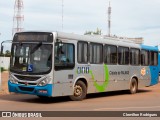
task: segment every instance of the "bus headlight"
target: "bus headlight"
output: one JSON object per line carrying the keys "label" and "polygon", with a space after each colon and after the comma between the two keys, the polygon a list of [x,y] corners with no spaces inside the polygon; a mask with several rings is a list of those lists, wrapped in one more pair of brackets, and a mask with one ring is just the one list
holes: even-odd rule
{"label": "bus headlight", "polygon": [[48,76],[42,80],[38,83],[38,86],[44,86],[50,82],[51,81],[51,77],[49,76]]}
{"label": "bus headlight", "polygon": [[14,75],[10,75],[9,78],[10,82],[14,84],[18,84],[18,81],[12,76]]}

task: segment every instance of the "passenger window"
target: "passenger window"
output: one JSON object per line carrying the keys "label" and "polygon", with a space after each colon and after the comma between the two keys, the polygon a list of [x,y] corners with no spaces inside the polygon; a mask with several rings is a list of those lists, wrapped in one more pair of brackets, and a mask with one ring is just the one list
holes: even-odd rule
{"label": "passenger window", "polygon": [[117,64],[117,47],[112,45],[105,45],[104,48],[104,63],[109,64]]}
{"label": "passenger window", "polygon": [[149,64],[149,51],[145,50],[141,50],[141,65],[144,66],[148,66]]}
{"label": "passenger window", "polygon": [[90,46],[90,63],[93,64],[101,64],[103,61],[103,45],[94,43],[91,43]]}
{"label": "passenger window", "polygon": [[79,63],[88,63],[88,43],[86,42],[78,42],[77,58],[78,62]]}
{"label": "passenger window", "polygon": [[129,48],[125,47],[118,47],[118,63],[121,65],[128,65],[129,63]]}
{"label": "passenger window", "polygon": [[158,52],[151,51],[150,54],[150,65],[155,66],[159,65],[158,64]]}
{"label": "passenger window", "polygon": [[133,65],[140,65],[140,50],[138,49],[131,48],[130,51],[130,64]]}

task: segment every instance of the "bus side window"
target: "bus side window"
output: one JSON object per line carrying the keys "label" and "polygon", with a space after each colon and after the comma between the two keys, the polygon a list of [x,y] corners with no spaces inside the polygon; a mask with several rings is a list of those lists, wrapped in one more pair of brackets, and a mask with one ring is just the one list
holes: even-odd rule
{"label": "bus side window", "polygon": [[117,64],[117,46],[109,45],[105,45],[104,48],[104,63],[109,64]]}
{"label": "bus side window", "polygon": [[118,47],[118,64],[121,65],[128,65],[129,63],[129,48],[127,47]]}
{"label": "bus side window", "polygon": [[131,48],[130,51],[130,64],[133,65],[140,65],[140,50],[139,49]]}
{"label": "bus side window", "polygon": [[150,51],[150,65],[153,66],[157,66],[158,64],[158,52],[152,51]]}
{"label": "bus side window", "polygon": [[90,48],[90,63],[93,64],[102,64],[103,62],[103,45],[102,44],[94,43],[90,43],[89,50]]}
{"label": "bus side window", "polygon": [[78,42],[77,56],[77,60],[79,64],[80,63],[87,64],[88,62],[88,43],[86,42]]}
{"label": "bus side window", "polygon": [[148,66],[149,64],[149,51],[145,50],[141,50],[141,65],[144,66]]}

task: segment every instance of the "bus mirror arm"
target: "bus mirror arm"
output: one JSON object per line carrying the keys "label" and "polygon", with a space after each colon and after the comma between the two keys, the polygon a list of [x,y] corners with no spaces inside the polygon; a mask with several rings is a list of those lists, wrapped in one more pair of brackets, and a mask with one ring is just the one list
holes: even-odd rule
{"label": "bus mirror arm", "polygon": [[4,46],[2,44],[1,46],[1,56],[3,54],[3,50]]}
{"label": "bus mirror arm", "polygon": [[2,41],[1,44],[1,53],[0,54],[3,54],[3,47],[4,49],[3,43],[12,43],[12,40],[4,40],[6,41]]}

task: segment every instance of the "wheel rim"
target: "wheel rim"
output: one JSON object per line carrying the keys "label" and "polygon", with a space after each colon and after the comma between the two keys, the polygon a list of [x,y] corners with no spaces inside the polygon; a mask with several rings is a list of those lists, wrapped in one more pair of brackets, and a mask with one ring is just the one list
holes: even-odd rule
{"label": "wheel rim", "polygon": [[78,97],[82,95],[82,91],[83,91],[81,86],[77,85],[74,87],[74,96]]}

